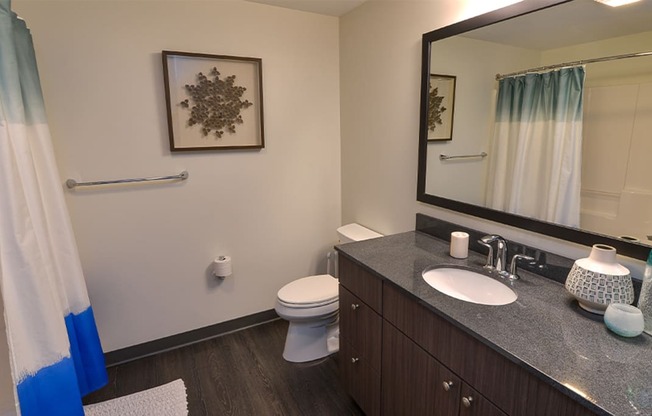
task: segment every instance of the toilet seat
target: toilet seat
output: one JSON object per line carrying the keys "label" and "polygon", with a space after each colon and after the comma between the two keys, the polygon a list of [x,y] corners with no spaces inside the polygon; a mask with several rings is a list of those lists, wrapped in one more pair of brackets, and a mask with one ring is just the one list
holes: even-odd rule
{"label": "toilet seat", "polygon": [[284,286],[278,291],[277,298],[279,304],[289,308],[313,308],[328,305],[338,301],[338,280],[328,274],[305,277],[291,282]]}

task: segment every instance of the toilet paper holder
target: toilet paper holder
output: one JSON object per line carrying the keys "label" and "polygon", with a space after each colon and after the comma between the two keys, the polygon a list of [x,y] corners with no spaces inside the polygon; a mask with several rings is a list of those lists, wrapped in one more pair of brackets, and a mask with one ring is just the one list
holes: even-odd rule
{"label": "toilet paper holder", "polygon": [[230,257],[228,256],[221,255],[214,260],[212,264],[212,274],[216,277],[220,279],[224,279],[224,278],[232,275],[232,262]]}

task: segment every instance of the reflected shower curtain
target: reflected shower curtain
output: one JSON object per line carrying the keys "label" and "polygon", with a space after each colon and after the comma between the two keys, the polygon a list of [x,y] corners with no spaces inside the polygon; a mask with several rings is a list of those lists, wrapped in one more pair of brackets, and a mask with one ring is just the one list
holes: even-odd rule
{"label": "reflected shower curtain", "polygon": [[486,206],[491,208],[568,226],[578,227],[580,218],[580,197],[582,132],[584,67],[574,67],[543,73],[524,75],[502,79],[499,84],[493,142],[491,141]]}
{"label": "reflected shower curtain", "polygon": [[81,396],[106,384],[107,378],[102,350],[88,296],[72,229],[64,201],[47,124],[31,37],[25,23],[10,11],[10,0],[0,0],[0,288],[4,303],[4,312],[12,373],[19,412],[24,416],[39,415],[84,415]]}

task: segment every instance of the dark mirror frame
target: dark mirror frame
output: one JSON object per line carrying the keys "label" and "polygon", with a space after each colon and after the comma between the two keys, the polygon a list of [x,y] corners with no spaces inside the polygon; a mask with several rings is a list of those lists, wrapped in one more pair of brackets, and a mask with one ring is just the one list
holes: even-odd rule
{"label": "dark mirror frame", "polygon": [[479,28],[551,7],[572,1],[573,0],[531,0],[516,4],[426,33],[422,36],[422,55],[419,140],[417,197],[418,201],[523,229],[556,238],[589,246],[600,243],[610,245],[616,248],[619,254],[645,261],[650,251],[650,247],[642,244],[629,242],[613,237],[547,222],[537,220],[484,207],[425,193],[427,161],[427,125],[428,95],[431,55],[431,42],[461,34]]}

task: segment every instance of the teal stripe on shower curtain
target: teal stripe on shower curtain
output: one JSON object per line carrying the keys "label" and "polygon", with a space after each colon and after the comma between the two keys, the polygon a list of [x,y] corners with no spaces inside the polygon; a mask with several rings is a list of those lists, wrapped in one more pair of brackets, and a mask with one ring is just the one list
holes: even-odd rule
{"label": "teal stripe on shower curtain", "polygon": [[[16,50],[23,51],[35,50],[25,22],[16,16],[10,9],[9,0],[3,0],[0,6],[4,21],[0,28],[0,56],[2,56],[0,64],[0,99],[5,118],[8,122],[26,124],[46,123],[46,119],[39,76],[34,53],[15,53]],[[13,45],[5,41],[13,39]]]}
{"label": "teal stripe on shower curtain", "polygon": [[582,120],[583,96],[583,88],[585,73],[584,67],[573,67],[545,73],[535,73],[506,78],[499,81],[499,86],[496,110],[496,121],[522,122],[543,121],[557,121]]}

